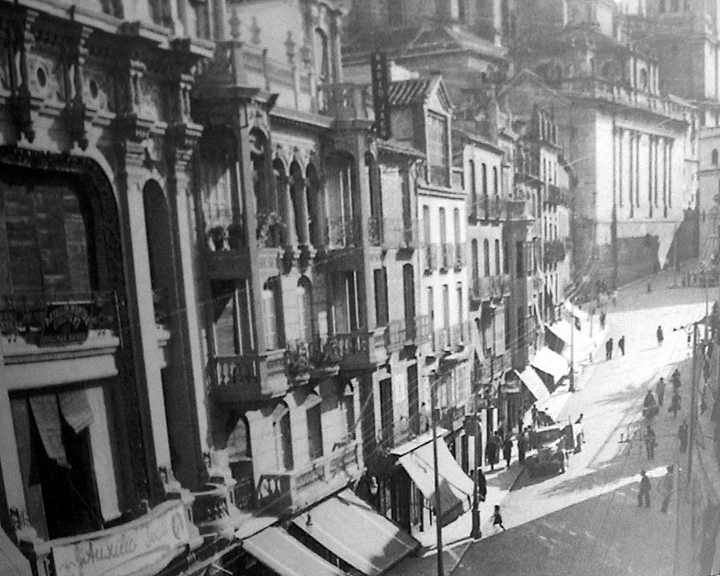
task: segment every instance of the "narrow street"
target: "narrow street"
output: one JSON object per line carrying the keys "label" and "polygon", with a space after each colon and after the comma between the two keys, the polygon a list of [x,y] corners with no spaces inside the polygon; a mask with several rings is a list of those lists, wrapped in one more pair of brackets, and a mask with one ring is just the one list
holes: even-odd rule
{"label": "narrow street", "polygon": [[[564,574],[583,575],[642,575],[665,576],[683,573],[681,567],[674,573],[676,504],[678,499],[674,493],[668,514],[661,514],[657,485],[668,463],[684,469],[678,458],[677,427],[689,410],[689,350],[684,330],[672,330],[700,318],[705,312],[705,290],[693,288],[669,289],[672,277],[665,275],[653,279],[653,291],[647,294],[646,283],[638,283],[621,291],[618,306],[608,308],[609,335],[616,343],[624,333],[626,340],[626,356],[619,356],[616,345],[612,360],[605,362],[605,346],[597,350],[592,365],[585,367],[578,389],[561,413],[561,419],[584,414],[586,442],[581,453],[573,456],[566,474],[531,480],[525,471],[501,504],[506,531],[498,534],[488,533],[485,538],[470,546],[453,573],[457,575],[491,574],[495,576],[525,574],[536,576]],[[682,375],[682,412],[675,418],[667,411],[672,388],[668,383],[664,405],[653,425],[659,439],[655,458],[648,461],[641,441],[622,442],[642,426],[641,407],[647,388],[654,387],[660,376],[668,378],[675,364],[679,364]],[[645,468],[653,484],[650,510],[637,507],[639,471]],[[656,345],[655,330],[659,324],[664,328],[665,340],[662,346]]]}

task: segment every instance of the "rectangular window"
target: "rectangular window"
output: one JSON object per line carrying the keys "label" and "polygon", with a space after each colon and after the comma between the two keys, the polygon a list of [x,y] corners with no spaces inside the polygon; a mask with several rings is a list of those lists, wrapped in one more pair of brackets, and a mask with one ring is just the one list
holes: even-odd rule
{"label": "rectangular window", "polygon": [[383,268],[374,270],[373,273],[375,298],[376,316],[376,322],[377,326],[383,326],[387,325],[389,318],[388,296],[387,289],[387,269],[383,267]]}
{"label": "rectangular window", "polygon": [[428,205],[424,205],[422,210],[423,218],[423,240],[426,245],[430,244],[432,242],[431,237],[431,232],[430,209]]}
{"label": "rectangular window", "polygon": [[447,242],[447,228],[446,213],[445,208],[440,207],[439,212],[440,237],[440,242],[444,244]]}
{"label": "rectangular window", "polygon": [[450,309],[449,290],[449,286],[445,283],[442,288],[443,308],[443,327],[448,330],[450,326]]}
{"label": "rectangular window", "polygon": [[449,187],[449,153],[448,130],[448,123],[447,118],[439,115],[430,113],[427,120],[428,124],[427,135],[428,133],[428,140],[427,144],[428,156],[429,179],[432,184]]}
{"label": "rectangular window", "polygon": [[461,227],[460,218],[460,210],[457,208],[455,208],[453,213],[454,227],[454,243],[458,246],[461,242],[461,232],[460,225]]}
{"label": "rectangular window", "polygon": [[458,283],[456,288],[458,307],[458,317],[460,326],[464,321],[464,317],[463,294],[463,290],[462,283]]}
{"label": "rectangular window", "polygon": [[427,313],[430,320],[430,325],[431,329],[434,329],[435,307],[434,309],[434,293],[432,287],[427,287]]}
{"label": "rectangular window", "polygon": [[344,412],[348,438],[351,440],[355,440],[355,420],[354,397],[353,393],[346,393],[343,397],[343,408]]}
{"label": "rectangular window", "polygon": [[278,315],[279,304],[277,294],[276,281],[268,281],[262,291],[262,303],[265,334],[265,339],[266,349],[271,350],[281,348],[283,344]]}
{"label": "rectangular window", "polygon": [[394,413],[393,406],[392,383],[392,379],[385,379],[380,382],[380,398],[382,437],[385,447],[392,447],[393,443],[393,427]]}
{"label": "rectangular window", "polygon": [[311,460],[314,460],[323,456],[323,440],[322,433],[321,410],[321,404],[319,403],[308,409],[306,413],[307,417],[308,441],[309,455]]}

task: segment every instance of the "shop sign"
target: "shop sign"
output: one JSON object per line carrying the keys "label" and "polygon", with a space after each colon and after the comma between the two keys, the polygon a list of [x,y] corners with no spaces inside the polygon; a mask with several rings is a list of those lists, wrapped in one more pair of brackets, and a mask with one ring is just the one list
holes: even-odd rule
{"label": "shop sign", "polygon": [[190,537],[187,517],[182,502],[164,502],[141,518],[120,527],[72,538],[63,539],[50,542],[56,576],[139,576],[155,574],[163,568],[189,544]]}
{"label": "shop sign", "polygon": [[501,391],[506,394],[516,394],[520,392],[520,381],[516,379],[511,380],[507,380],[501,384]]}
{"label": "shop sign", "polygon": [[83,342],[87,339],[93,306],[92,302],[83,302],[79,303],[65,303],[59,304],[51,303],[47,304],[39,344],[43,346],[55,346]]}

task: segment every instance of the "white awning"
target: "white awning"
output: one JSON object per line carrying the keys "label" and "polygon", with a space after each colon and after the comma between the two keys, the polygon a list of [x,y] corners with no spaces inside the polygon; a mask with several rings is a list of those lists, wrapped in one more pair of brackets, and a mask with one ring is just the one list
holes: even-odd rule
{"label": "white awning", "polygon": [[275,572],[280,576],[304,576],[310,574],[314,576],[346,576],[345,572],[325,560],[306,547],[281,528],[273,526],[262,531],[243,541],[243,547],[256,558]]}
{"label": "white awning", "polygon": [[516,371],[517,374],[521,380],[538,402],[542,402],[550,396],[550,392],[545,385],[542,380],[533,368],[528,365],[521,373]]}
{"label": "white awning", "polygon": [[536,354],[531,363],[533,367],[550,375],[556,383],[569,372],[569,364],[565,358],[546,347],[542,347]]}
{"label": "white awning", "polygon": [[574,349],[573,354],[576,359],[581,359],[588,355],[593,347],[593,343],[591,339],[580,331],[571,327],[570,323],[565,320],[562,320],[551,325],[546,325],[546,328],[551,331],[554,335],[566,344],[562,351],[564,357],[569,358],[571,353],[571,344]]}
{"label": "white awning", "polygon": [[327,549],[364,575],[371,576],[380,576],[397,564],[404,558],[420,547],[420,542],[402,530],[390,520],[378,513],[368,504],[359,498],[350,490],[346,489],[341,493],[315,506],[306,514],[301,515],[293,520],[294,524]]}
{"label": "white awning", "polygon": [[[441,525],[445,526],[453,521],[469,509],[474,486],[472,481],[463,471],[453,457],[444,441],[437,441],[438,471],[440,478],[439,486],[442,515],[440,519]],[[435,496],[433,443],[427,443],[407,453],[399,459],[400,463],[428,501],[433,505]]]}

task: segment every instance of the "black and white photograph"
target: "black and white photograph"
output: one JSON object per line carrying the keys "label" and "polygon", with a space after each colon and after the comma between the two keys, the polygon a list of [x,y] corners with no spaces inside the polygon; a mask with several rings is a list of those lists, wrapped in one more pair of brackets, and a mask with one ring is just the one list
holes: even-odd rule
{"label": "black and white photograph", "polygon": [[0,576],[720,576],[720,0],[0,0]]}

